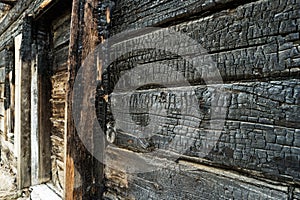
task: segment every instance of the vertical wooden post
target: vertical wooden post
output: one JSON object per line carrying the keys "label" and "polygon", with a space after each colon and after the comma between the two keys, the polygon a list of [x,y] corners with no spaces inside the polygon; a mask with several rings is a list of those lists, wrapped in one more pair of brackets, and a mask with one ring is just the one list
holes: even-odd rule
{"label": "vertical wooden post", "polygon": [[21,46],[23,38],[22,34],[15,37],[15,85],[16,83],[15,92],[16,104],[15,114],[16,118],[15,125],[15,132],[17,140],[15,144],[16,145],[17,159],[17,181],[18,189],[22,189],[31,185],[31,154],[30,131],[30,77],[31,63],[22,60],[21,51]]}
{"label": "vertical wooden post", "polygon": [[[72,148],[75,143],[75,130],[72,117],[72,87],[74,83],[74,80],[76,76],[77,56],[77,41],[79,36],[78,32],[79,20],[79,0],[74,0],[72,6],[71,23],[69,51],[68,66],[68,83],[66,87],[66,103],[65,116],[66,120],[65,127],[65,168],[65,185],[64,196],[66,200],[70,200],[79,195],[80,194],[74,194],[75,188],[75,170],[74,161],[72,157],[74,153],[72,155]],[[71,51],[73,47],[75,50]],[[76,179],[80,182],[79,178]]]}
{"label": "vertical wooden post", "polygon": [[[31,93],[30,91],[31,97],[31,148],[31,170],[32,168],[31,175],[31,185],[35,185],[39,184],[39,127],[38,118],[39,120],[38,107],[38,79],[37,60],[37,56],[34,57],[36,58],[32,59],[31,68]],[[35,46],[33,45],[32,49],[35,51]],[[35,55],[35,52],[33,52],[33,55]]]}
{"label": "vertical wooden post", "polygon": [[[74,122],[72,116],[72,103],[73,87],[76,74],[83,61],[89,53],[91,53],[99,42],[97,30],[97,23],[94,17],[94,8],[96,8],[98,1],[96,0],[74,0],[72,10],[71,29],[68,70],[68,79],[67,92],[66,115],[65,152],[66,152],[65,159],[66,168],[65,183],[65,199],[89,199],[100,198],[101,188],[100,184],[102,175],[101,166],[98,162],[83,145],[78,135],[74,126]],[[86,136],[89,140],[93,140],[93,122],[86,122],[84,125],[86,129]],[[91,113],[82,113],[81,119],[85,120],[84,116]],[[83,98],[82,103],[86,100]]]}
{"label": "vertical wooden post", "polygon": [[[37,89],[38,93],[38,113],[39,117],[38,122],[39,135],[38,133],[39,153],[39,183],[44,183],[50,180],[51,176],[51,144],[50,139],[51,127],[52,127],[50,119],[51,115],[51,105],[49,101],[51,97],[51,90],[48,89],[52,86],[51,85],[49,70],[48,52],[47,50],[48,42],[48,38],[47,34],[37,34],[37,53],[36,57],[37,61],[37,79],[38,85]],[[42,29],[37,32],[46,32]]]}

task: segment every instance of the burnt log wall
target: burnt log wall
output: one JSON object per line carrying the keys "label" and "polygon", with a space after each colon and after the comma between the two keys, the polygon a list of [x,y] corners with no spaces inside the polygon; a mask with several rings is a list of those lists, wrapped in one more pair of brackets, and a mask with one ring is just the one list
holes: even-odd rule
{"label": "burnt log wall", "polygon": [[[296,0],[281,1],[277,0],[245,1],[226,0],[214,1],[135,1],[117,1],[112,16],[111,34],[115,35],[129,29],[151,26],[172,28],[193,38],[204,48],[217,67],[222,77],[224,85],[213,84],[209,87],[195,75],[189,66],[177,57],[158,51],[143,51],[126,54],[117,60],[110,68],[106,83],[108,94],[126,108],[134,107],[135,111],[134,116],[140,124],[145,120],[145,110],[161,103],[161,95],[165,92],[167,112],[174,115],[153,116],[160,124],[161,130],[152,137],[144,140],[145,148],[134,135],[134,130],[127,132],[117,129],[114,144],[120,153],[131,152],[137,156],[142,152],[149,152],[156,148],[163,149],[164,140],[172,140],[173,146],[172,153],[179,153],[178,159],[166,167],[158,161],[159,171],[131,174],[112,167],[105,167],[106,189],[104,199],[230,199],[297,199],[300,180],[299,134],[300,88],[299,80],[300,52],[300,1]],[[167,66],[172,66],[183,74],[191,85],[187,88],[174,88],[166,92],[165,88],[143,88],[136,92],[136,101],[125,97],[132,91],[114,92],[113,88],[122,74],[138,64],[147,67],[149,63],[163,64],[160,72],[166,77],[174,77]],[[211,104],[217,99],[217,107],[226,111],[225,122],[214,147],[206,156],[201,157],[201,141],[209,139],[213,131],[209,125],[210,120],[209,115],[212,111]],[[176,114],[170,109],[176,107],[182,110],[181,101],[191,102],[195,95],[199,102],[193,109],[199,109],[200,115],[193,116]],[[108,105],[106,122],[108,126],[116,123]],[[130,130],[132,121],[123,116],[122,124]],[[130,111],[120,109],[117,114],[127,116]],[[118,159],[119,163],[126,162],[126,156]],[[187,145],[186,151],[180,152],[182,145]],[[145,160],[154,161],[145,155]],[[145,73],[145,77],[154,75]]]}
{"label": "burnt log wall", "polygon": [[[117,130],[114,143],[121,155],[133,154],[140,155],[141,152],[150,152],[156,148],[164,149],[164,141],[172,141],[173,147],[171,153],[176,155],[176,160],[164,156],[153,158],[144,155],[145,161],[158,166],[158,170],[144,173],[132,174],[107,166],[104,170],[105,179],[102,179],[102,167],[85,148],[78,137],[73,122],[71,100],[67,105],[67,153],[66,188],[65,193],[66,199],[97,198],[102,191],[102,181],[105,181],[104,199],[281,199],[299,199],[300,167],[299,96],[300,92],[299,79],[300,51],[299,44],[300,0],[257,0],[222,0],[160,1],[144,0],[140,1],[126,0],[116,0],[109,27],[97,27],[97,20],[104,16],[97,16],[97,6],[108,2],[100,1],[77,1],[73,2],[71,38],[69,52],[68,100],[72,99],[72,85],[81,62],[91,51],[110,34],[115,35],[129,29],[151,26],[162,27],[170,27],[181,33],[191,37],[207,50],[210,57],[215,62],[225,84],[220,86],[212,84],[209,88],[194,74],[189,65],[176,56],[154,50],[129,53],[117,60],[103,78],[103,86],[107,95],[98,108],[100,115],[99,120],[104,129],[114,123],[114,117],[111,113],[110,100],[106,106],[106,100],[113,97],[125,106],[132,107],[134,122],[141,123],[148,117],[144,112],[151,106],[156,105],[170,108],[169,115],[155,117],[161,124],[161,130],[152,137],[141,141],[130,132]],[[113,87],[124,71],[134,68],[137,64],[146,66],[150,63],[158,63],[164,66],[172,66],[183,74],[190,84],[189,88],[173,88],[171,92],[160,88],[142,88],[132,97],[138,101],[132,102],[123,97],[127,94],[113,92]],[[10,65],[4,62],[14,37],[22,33],[24,17],[29,14],[36,20],[47,7],[50,1],[41,1],[26,0],[17,2],[1,20],[0,35],[1,104],[5,107],[6,94],[10,91],[4,89],[8,78],[5,68]],[[212,131],[208,125],[211,102],[216,99],[219,101],[217,108],[226,111],[225,124],[212,150],[205,157],[200,157],[202,141],[208,139]],[[61,56],[65,54],[67,32],[60,31],[63,25],[56,28],[62,35],[57,38],[56,71],[62,72],[66,61]],[[196,97],[198,104],[195,108],[200,110],[200,114],[195,116],[180,115],[176,111],[182,109],[182,100],[193,102],[192,97]],[[0,128],[5,141],[13,142],[6,130],[11,128],[6,126],[4,116],[0,116],[3,124]],[[174,77],[168,67],[162,67],[160,73],[167,77]],[[62,110],[52,115],[54,124],[62,119]],[[125,157],[109,161],[117,166],[128,161]],[[6,153],[1,146],[1,156],[14,157],[12,147]],[[118,114],[127,116],[127,112],[121,109]],[[144,99],[154,99],[148,106]],[[187,147],[184,152],[178,151],[183,145]],[[87,129],[94,125],[90,122],[86,122]],[[93,138],[92,134],[87,130],[87,138]],[[61,149],[53,154],[62,155]],[[123,118],[123,124],[128,124],[127,119]],[[56,80],[53,76],[53,86]],[[62,123],[57,128],[62,129]]]}

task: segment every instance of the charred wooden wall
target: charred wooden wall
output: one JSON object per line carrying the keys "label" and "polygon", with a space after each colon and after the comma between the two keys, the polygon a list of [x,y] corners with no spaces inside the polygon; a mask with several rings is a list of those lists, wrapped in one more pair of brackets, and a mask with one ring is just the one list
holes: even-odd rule
{"label": "charred wooden wall", "polygon": [[[114,143],[125,156],[128,149],[138,156],[140,152],[148,152],[160,146],[168,136],[175,145],[174,153],[184,145],[189,145],[186,151],[181,154],[176,161],[165,167],[157,161],[160,170],[144,173],[132,174],[105,167],[106,189],[103,199],[268,199],[296,199],[300,181],[299,136],[300,109],[299,105],[300,93],[299,75],[300,41],[299,31],[300,13],[300,1],[296,0],[281,1],[277,0],[241,1],[230,0],[218,1],[137,1],[116,1],[115,9],[112,15],[111,34],[117,34],[131,28],[140,28],[148,26],[170,27],[196,40],[208,53],[216,64],[224,82],[221,88],[217,85],[208,87],[192,73],[190,68],[181,60],[158,51],[134,52],[127,54],[114,63],[110,68],[106,87],[110,95],[120,100],[119,102],[127,108],[133,105],[139,124],[145,119],[145,111],[160,103],[159,96],[165,92],[167,107],[171,109],[176,103],[179,110],[183,98],[187,98],[187,102],[196,96],[199,101],[200,118],[180,115],[157,116],[158,121],[163,122],[161,131],[145,141],[147,148],[139,143],[133,132],[117,131]],[[185,75],[191,86],[187,88],[172,88],[169,92],[162,88],[141,89],[136,92],[139,100],[132,102],[126,97],[126,92],[114,94],[113,89],[121,74],[137,65],[147,65],[154,62],[173,67]],[[211,106],[215,98],[219,102],[218,107],[226,110],[225,123],[215,146],[205,157],[199,158],[201,154],[201,140],[210,138],[209,113],[213,112]],[[159,72],[168,77],[172,77],[172,72],[166,67]],[[109,125],[114,124],[114,116],[107,115],[106,121]],[[128,116],[128,110],[118,110],[120,115]],[[130,126],[131,121],[123,117],[123,124]],[[149,104],[148,99],[157,99]],[[106,113],[111,113],[109,105]],[[126,157],[118,161],[126,162]],[[176,97],[172,100],[167,100],[172,96]],[[226,91],[225,94],[217,90]],[[168,114],[173,110],[167,110]],[[193,124],[200,121],[198,125]]]}
{"label": "charred wooden wall", "polygon": [[[15,37],[22,33],[23,37],[21,55],[27,70],[36,55],[43,57],[48,53],[53,60],[47,58],[47,70],[40,68],[40,106],[45,106],[51,99],[51,104],[44,109],[39,110],[40,117],[39,123],[46,125],[40,129],[44,133],[40,139],[40,161],[46,164],[39,170],[46,175],[41,178],[44,182],[57,174],[57,183],[61,188],[65,184],[66,199],[265,199],[300,199],[300,86],[299,82],[300,52],[300,0],[294,0],[194,0],[186,1],[118,0],[114,1],[74,0],[72,14],[52,11],[47,21],[52,30],[37,23],[34,33],[32,24],[26,20],[38,22],[44,15],[50,4],[59,1],[25,0],[6,7],[12,9],[1,19],[0,34],[0,114],[1,159],[15,168],[14,141],[15,132],[14,128],[14,80],[12,75],[14,68],[13,42]],[[207,86],[180,57],[156,50],[145,50],[128,53],[117,59],[101,78],[102,85],[99,89],[97,107],[99,122],[104,130],[115,131],[116,137],[113,141],[119,155],[109,151],[116,159],[110,160],[109,166],[104,167],[95,159],[82,143],[76,131],[72,117],[72,89],[77,72],[83,61],[95,47],[109,37],[130,29],[141,28],[148,26],[169,27],[194,39],[206,50],[220,73],[224,84]],[[191,86],[167,90],[161,87],[141,87],[129,101],[124,97],[128,94],[114,92],[114,87],[122,74],[137,65],[146,67],[155,63],[161,65],[160,73],[166,77],[173,77],[173,73],[167,66],[172,66],[185,77]],[[152,137],[141,140],[129,131],[116,130],[112,126],[116,123],[111,109],[112,97],[125,107],[131,107],[131,116],[138,125],[145,124],[149,115],[146,111],[153,106],[163,106],[168,114],[154,116],[157,121],[162,123],[159,131],[154,133]],[[206,156],[200,156],[202,141],[209,140],[210,134],[214,132],[209,125],[211,121],[209,113],[213,111],[211,107],[213,101],[218,101],[217,108],[225,110],[225,123],[211,151]],[[143,160],[157,167],[155,171],[133,174],[122,171],[117,166],[129,162],[126,155],[142,156]],[[22,151],[25,158],[21,166],[24,174],[29,174],[36,170],[27,165],[30,160],[30,142],[28,129],[24,129],[24,143]],[[183,102],[192,102],[195,97],[198,101],[194,108],[200,111],[196,117],[176,112],[184,109]],[[172,151],[167,151],[156,158],[144,154],[159,148],[164,151],[164,144],[169,141],[173,144]],[[85,121],[86,137],[91,140],[95,139],[91,130],[94,126],[93,122]],[[128,110],[119,109],[117,114],[128,116]],[[114,4],[114,10],[111,14],[106,6]],[[122,123],[131,128],[127,118],[123,118]],[[82,121],[91,113],[87,112],[80,116]],[[47,168],[51,155],[53,168]],[[27,128],[31,126],[27,120],[24,124]],[[63,184],[65,166],[66,182]],[[72,27],[69,34],[70,18]],[[174,75],[174,84],[178,81]],[[156,34],[163,39],[164,35]],[[45,36],[51,32],[53,36]],[[86,103],[86,99],[82,99],[82,103]],[[139,165],[133,161],[131,165]],[[186,151],[181,151],[183,145]],[[25,184],[30,183],[30,177]]]}

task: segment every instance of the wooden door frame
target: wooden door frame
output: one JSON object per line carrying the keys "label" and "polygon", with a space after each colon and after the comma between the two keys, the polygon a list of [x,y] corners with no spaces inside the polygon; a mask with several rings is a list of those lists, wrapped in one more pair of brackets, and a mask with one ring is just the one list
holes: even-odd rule
{"label": "wooden door frame", "polygon": [[31,135],[30,124],[30,94],[30,76],[31,62],[27,59],[22,56],[21,48],[23,44],[24,40],[28,39],[25,34],[20,34],[14,38],[15,46],[15,107],[15,136],[16,140],[15,143],[15,147],[17,158],[17,186],[19,190],[31,186],[31,143],[30,139]]}
{"label": "wooden door frame", "polygon": [[[51,160],[51,130],[53,126],[51,121],[50,121],[52,109],[52,106],[50,102],[51,96],[52,86],[51,79],[52,69],[51,71],[52,63],[52,58],[49,57],[49,52],[52,51],[51,36],[52,34],[50,29],[49,24],[52,20],[59,16],[61,12],[57,12],[57,9],[63,9],[67,7],[71,8],[70,1],[62,0],[60,1],[55,1],[46,6],[43,11],[39,13],[39,15],[35,16],[35,22],[34,20],[36,30],[35,31],[36,34],[43,33],[44,36],[35,35],[35,45],[38,50],[35,60],[37,67],[37,76],[38,110],[38,125],[39,157],[39,183],[43,183],[51,181],[51,169],[52,165]],[[64,173],[66,173],[66,169],[64,169]],[[65,159],[64,164],[65,166]]]}

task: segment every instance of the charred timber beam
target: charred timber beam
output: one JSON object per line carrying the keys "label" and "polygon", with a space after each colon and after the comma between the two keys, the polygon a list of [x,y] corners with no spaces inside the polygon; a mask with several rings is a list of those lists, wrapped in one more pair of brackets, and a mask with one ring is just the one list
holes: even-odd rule
{"label": "charred timber beam", "polygon": [[[104,2],[96,0],[74,0],[72,9],[70,41],[69,56],[67,94],[66,115],[66,122],[67,124],[65,136],[66,140],[66,172],[65,199],[95,199],[100,197],[103,190],[103,165],[97,161],[85,147],[82,143],[75,128],[74,122],[72,115],[73,86],[77,72],[83,61],[96,47],[100,43],[104,41],[108,36],[108,29],[110,9],[106,7],[98,12],[97,8],[103,4]],[[89,111],[85,111],[87,112],[81,113],[82,125],[86,131],[86,138],[95,143],[93,132],[94,121],[89,120],[85,120],[89,118]],[[107,24],[99,26],[99,22],[102,17],[106,18]],[[87,103],[84,96],[80,101],[83,105]],[[89,86],[85,86],[85,91],[90,90]],[[93,77],[86,77],[88,79],[94,80]],[[101,66],[99,66],[99,72],[101,75]],[[100,59],[105,63],[105,58]],[[81,181],[78,183],[78,176]],[[89,73],[93,76],[95,74]]]}

